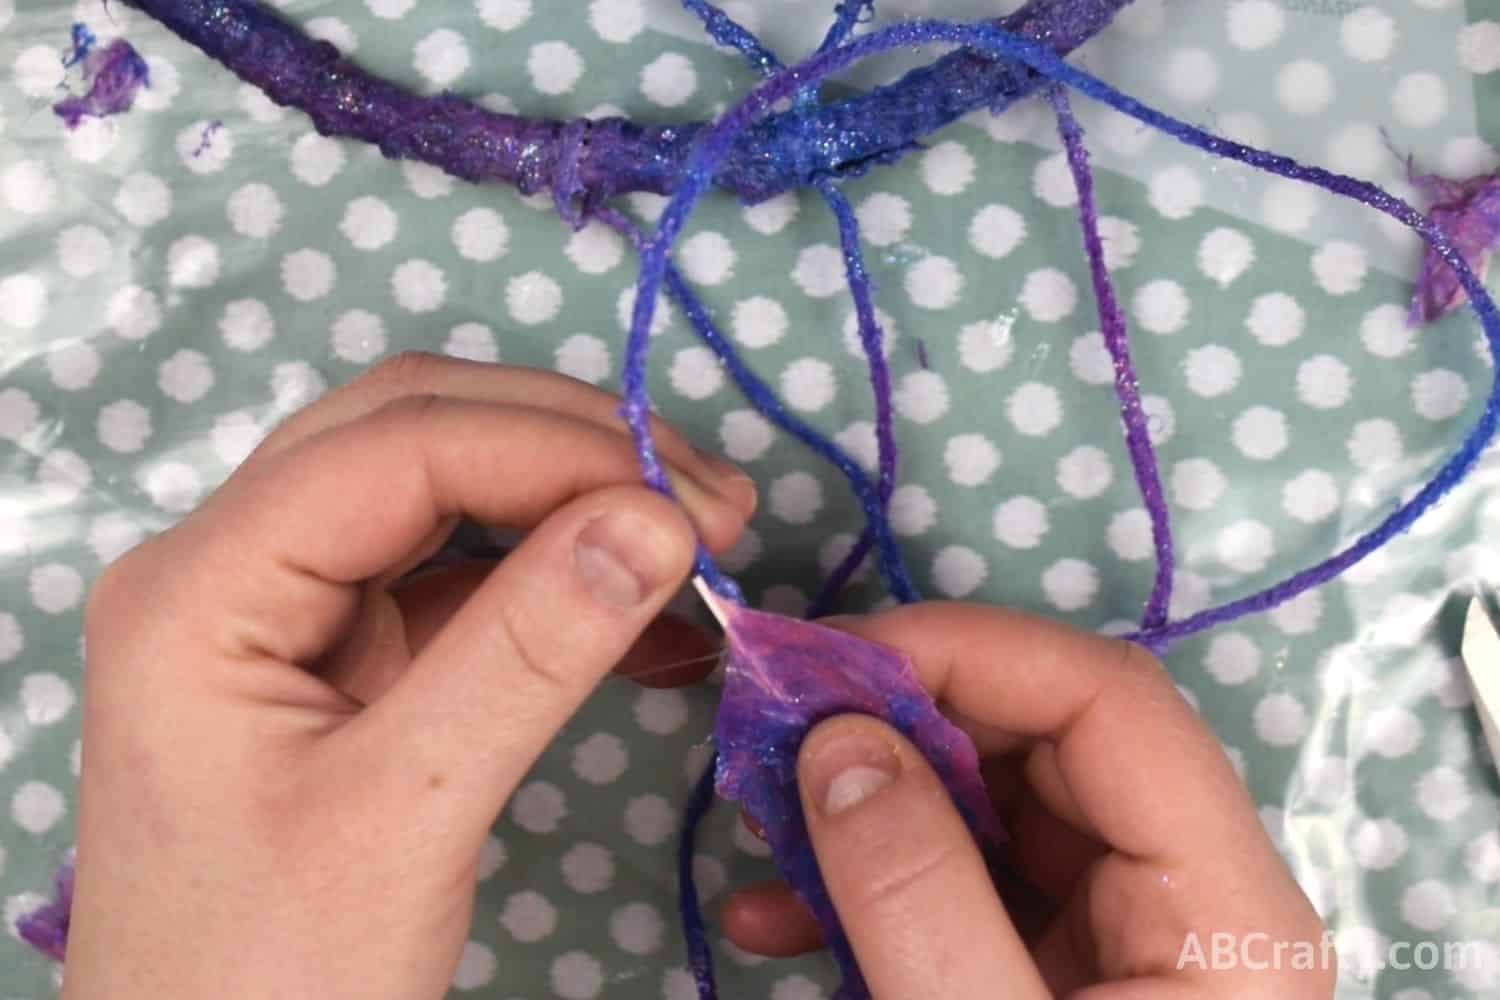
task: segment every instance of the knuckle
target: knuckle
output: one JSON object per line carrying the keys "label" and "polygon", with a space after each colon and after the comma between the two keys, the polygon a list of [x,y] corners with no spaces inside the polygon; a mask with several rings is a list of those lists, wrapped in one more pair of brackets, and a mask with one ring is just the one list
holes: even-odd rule
{"label": "knuckle", "polygon": [[361,390],[379,396],[397,397],[430,392],[438,373],[446,365],[446,359],[432,352],[408,350],[396,354],[376,364],[351,384]]}
{"label": "knuckle", "polygon": [[538,646],[535,629],[519,619],[512,603],[502,602],[497,605],[497,627],[501,633],[501,648],[505,650],[513,670],[517,672],[519,682],[537,690],[543,696],[573,696],[577,685],[562,665],[562,658],[548,654]]}
{"label": "knuckle", "polygon": [[957,863],[959,855],[956,845],[947,840],[926,838],[906,839],[903,833],[899,848],[893,843],[884,850],[871,852],[869,866],[863,866],[870,876],[855,885],[850,902],[857,907],[888,912],[900,911],[906,908],[908,900],[930,896],[923,887],[943,884],[948,871]]}

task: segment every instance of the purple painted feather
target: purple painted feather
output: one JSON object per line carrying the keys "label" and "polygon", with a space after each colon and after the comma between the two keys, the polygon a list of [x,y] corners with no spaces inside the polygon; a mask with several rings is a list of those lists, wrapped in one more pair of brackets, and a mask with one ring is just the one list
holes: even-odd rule
{"label": "purple painted feather", "polygon": [[90,82],[89,90],[83,95],[70,96],[54,105],[53,111],[63,119],[69,129],[76,128],[85,117],[105,117],[123,112],[130,108],[140,87],[149,84],[148,64],[125,39],[117,39],[104,48],[91,51],[82,60],[84,79]]}
{"label": "purple painted feather", "polygon": [[713,601],[712,606],[723,615],[728,641],[724,691],[716,726],[718,753],[717,790],[722,797],[738,802],[764,830],[779,869],[812,910],[845,977],[837,998],[855,1000],[869,994],[821,877],[810,841],[796,782],[796,757],[807,733],[816,723],[835,715],[858,713],[880,718],[911,739],[939,774],[972,830],[992,843],[1004,842],[1005,834],[988,798],[980,773],[977,751],[969,737],[944,717],[918,680],[909,658],[888,648],[826,627]]}
{"label": "purple painted feather", "polygon": [[64,960],[70,922],[74,877],[74,866],[70,860],[61,866],[55,876],[55,894],[53,900],[34,911],[19,918],[16,928],[18,935],[31,946],[58,961]]}
{"label": "purple painted feather", "polygon": [[[1500,246],[1500,173],[1483,175],[1460,181],[1411,172],[1412,181],[1431,203],[1428,215],[1435,227],[1442,231],[1475,273],[1483,280],[1493,251]],[[1454,271],[1430,245],[1425,250],[1422,269],[1412,300],[1409,323],[1413,327],[1432,324],[1464,304],[1467,298]]]}

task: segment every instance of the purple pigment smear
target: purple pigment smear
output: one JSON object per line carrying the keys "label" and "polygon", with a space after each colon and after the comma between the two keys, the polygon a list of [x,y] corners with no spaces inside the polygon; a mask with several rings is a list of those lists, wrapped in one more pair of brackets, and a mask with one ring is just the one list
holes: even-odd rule
{"label": "purple pigment smear", "polygon": [[998,844],[1006,838],[980,776],[978,752],[969,737],[944,717],[919,682],[909,659],[893,650],[828,627],[720,603],[728,641],[724,688],[715,730],[718,758],[716,781],[719,796],[739,803],[764,831],[778,869],[813,912],[844,977],[836,997],[845,1000],[870,995],[820,873],[799,797],[796,768],[799,749],[810,728],[829,717],[855,713],[883,719],[908,738],[935,768],[976,837]]}
{"label": "purple pigment smear", "polygon": [[58,961],[64,960],[70,921],[74,882],[74,865],[70,862],[61,865],[55,876],[54,899],[32,913],[24,915],[17,921],[16,930],[20,937],[31,946]]}
{"label": "purple pigment smear", "polygon": [[85,117],[105,118],[129,110],[140,88],[149,85],[149,70],[145,61],[125,39],[116,39],[104,48],[91,51],[82,60],[84,79],[91,83],[86,94],[69,97],[55,104],[53,109],[69,129],[76,128]]}
{"label": "purple pigment smear", "polygon": [[[1428,217],[1434,226],[1441,230],[1481,280],[1486,276],[1492,252],[1500,246],[1500,173],[1486,174],[1459,181],[1450,180],[1439,176],[1418,174],[1408,159],[1408,171],[1411,180],[1429,203]],[[1468,300],[1456,273],[1431,246],[1425,248],[1421,273],[1415,288],[1408,321],[1412,328],[1431,324],[1454,311]]]}

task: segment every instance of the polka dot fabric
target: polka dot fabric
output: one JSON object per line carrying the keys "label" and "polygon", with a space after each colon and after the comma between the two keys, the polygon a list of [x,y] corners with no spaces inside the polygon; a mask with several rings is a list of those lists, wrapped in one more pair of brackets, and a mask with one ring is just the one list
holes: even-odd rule
{"label": "polka dot fabric", "polygon": [[[0,894],[7,925],[38,902],[72,836],[79,755],[80,617],[90,581],[121,552],[190,511],[289,412],[401,349],[545,367],[613,387],[635,270],[631,250],[602,226],[568,232],[545,199],[479,188],[318,135],[127,7],[0,0],[0,734]],[[1105,254],[1126,311],[1182,553],[1174,617],[1271,583],[1371,525],[1455,443],[1491,375],[1465,315],[1418,334],[1402,322],[1416,253],[1407,235],[1309,192],[1208,162],[1079,101],[1097,163]],[[1034,101],[948,129],[917,156],[846,187],[865,231],[891,366],[903,466],[891,522],[926,594],[1016,605],[1110,632],[1137,616],[1151,586],[1151,537],[1124,451],[1074,215],[1076,197],[1045,109]],[[1484,916],[1500,904],[1500,805],[1454,650],[1462,595],[1500,584],[1500,466],[1492,463],[1408,536],[1325,589],[1175,648],[1168,667],[1225,744],[1297,877],[1339,937],[1347,996],[1484,997],[1500,988],[1500,954]],[[518,792],[485,848],[475,924],[453,981],[454,997],[693,997],[678,934],[672,850],[682,801],[705,759],[716,689],[645,691],[612,682],[595,697]],[[1079,59],[1125,89],[1224,132],[1399,187],[1402,167],[1383,139],[1450,173],[1493,168],[1500,139],[1500,19],[1477,3],[1232,0],[1185,19],[1165,0],[1138,0]],[[404,85],[536,115],[627,114],[647,121],[710,116],[751,81],[735,59],[707,48],[669,1],[279,2],[287,15]],[[801,413],[873,469],[875,428],[833,226],[814,199],[789,194],[748,209],[710,198],[684,238],[678,260],[744,356]],[[856,539],[858,510],[840,479],[749,409],[673,309],[660,312],[651,385],[660,409],[696,441],[742,462],[761,484],[761,512],[725,563],[761,606],[795,614]],[[44,107],[64,77],[58,51],[75,16],[106,38],[124,32],[147,57],[154,83],[130,114],[65,133]],[[706,825],[694,871],[709,911],[730,886],[769,875],[766,847],[723,808]],[[765,962],[717,942],[725,995],[814,1000],[833,986],[822,959]],[[1474,941],[1480,961],[1450,973],[1380,968],[1382,941]],[[53,995],[56,971],[4,933],[0,946],[6,1000]],[[809,19],[777,16],[785,0],[726,5],[791,56]],[[882,13],[988,14],[992,2],[889,2]],[[846,610],[883,603],[868,566],[843,599]],[[642,195],[623,204],[644,223],[656,219],[662,200]]]}

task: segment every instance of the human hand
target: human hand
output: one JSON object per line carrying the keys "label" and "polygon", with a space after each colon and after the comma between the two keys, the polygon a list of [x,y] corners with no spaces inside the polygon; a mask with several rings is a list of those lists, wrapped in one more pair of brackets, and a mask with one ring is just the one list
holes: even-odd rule
{"label": "human hand", "polygon": [[[608,394],[553,374],[405,355],[331,394],[283,424],[200,509],[110,566],[89,602],[77,873],[64,996],[70,998],[206,997],[433,998],[446,992],[469,927],[478,862],[487,831],[530,766],[601,678],[625,655],[685,580],[696,533],[714,550],[732,545],[754,505],[754,486],[731,466],[713,464],[664,426],[656,437],[683,508],[638,485],[634,451]],[[530,531],[500,565],[401,578],[441,544],[460,515]]]}
{"label": "human hand", "polygon": [[[876,1000],[993,996],[1100,1000],[1319,999],[1331,997],[1337,966],[1319,919],[1266,836],[1249,796],[1213,735],[1176,690],[1165,671],[1140,648],[1016,613],[956,604],[928,604],[836,623],[842,628],[909,653],[924,684],[976,741],[995,802],[1013,838],[997,877],[988,867],[942,784],[917,751],[895,731],[873,719],[849,716],[826,721],[808,736],[799,759],[800,792],[821,871]],[[818,946],[817,924],[783,884],[742,889],[725,904],[723,929],[743,949],[770,955],[792,955]],[[1211,967],[1214,934],[1233,935],[1238,968]],[[1272,962],[1280,945],[1281,968],[1250,968]]]}

